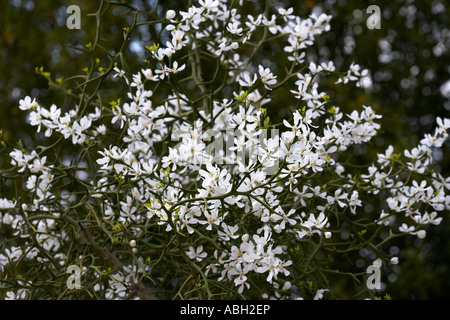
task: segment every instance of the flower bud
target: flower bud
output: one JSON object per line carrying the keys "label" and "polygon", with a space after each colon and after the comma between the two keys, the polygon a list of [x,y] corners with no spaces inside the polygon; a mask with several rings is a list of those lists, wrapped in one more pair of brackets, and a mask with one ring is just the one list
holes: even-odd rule
{"label": "flower bud", "polygon": [[398,261],[398,257],[392,257],[390,261],[391,264],[398,264],[399,260]]}
{"label": "flower bud", "polygon": [[420,239],[424,239],[426,236],[426,231],[424,230],[419,230],[417,234],[418,238]]}
{"label": "flower bud", "polygon": [[332,233],[330,232],[325,232],[325,237],[326,239],[330,239],[332,235]]}
{"label": "flower bud", "polygon": [[290,289],[292,285],[291,286],[291,282],[287,281],[286,281],[282,288],[283,291],[289,290]]}
{"label": "flower bud", "polygon": [[377,259],[373,261],[373,265],[374,265],[380,268],[382,266],[382,262],[381,258],[377,258]]}
{"label": "flower bud", "polygon": [[170,20],[174,18],[176,14],[174,10],[168,10],[166,13],[165,19],[168,20]]}
{"label": "flower bud", "polygon": [[245,235],[242,235],[241,239],[243,242],[247,242],[249,239],[249,235],[247,234],[243,234]]}
{"label": "flower bud", "polygon": [[136,248],[136,241],[135,240],[131,240],[129,243],[130,247],[134,248],[135,246]]}

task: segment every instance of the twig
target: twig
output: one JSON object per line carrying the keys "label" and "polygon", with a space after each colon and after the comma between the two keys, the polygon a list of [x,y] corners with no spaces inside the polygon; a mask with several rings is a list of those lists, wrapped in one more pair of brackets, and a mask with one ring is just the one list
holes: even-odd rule
{"label": "twig", "polygon": [[[123,270],[125,266],[121,261],[114,256],[111,252],[106,249],[99,246],[92,237],[92,236],[87,229],[88,225],[80,223],[72,218],[66,214],[64,214],[60,217],[64,220],[75,227],[81,234],[83,238],[90,248],[106,263],[111,267],[113,271]],[[130,295],[133,296],[135,295],[144,300],[158,300],[149,290],[144,284],[140,283],[133,283],[135,281],[131,281],[132,285]]]}

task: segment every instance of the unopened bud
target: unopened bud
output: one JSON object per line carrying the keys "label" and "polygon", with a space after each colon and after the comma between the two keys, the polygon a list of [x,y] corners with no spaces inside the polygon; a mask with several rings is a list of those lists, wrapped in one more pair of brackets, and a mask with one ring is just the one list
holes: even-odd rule
{"label": "unopened bud", "polygon": [[174,10],[168,10],[166,13],[165,19],[168,20],[170,20],[174,18],[176,14]]}
{"label": "unopened bud", "polygon": [[391,264],[398,264],[399,260],[398,261],[398,257],[392,257],[390,261]]}
{"label": "unopened bud", "polygon": [[426,236],[426,231],[424,230],[419,230],[417,234],[418,238],[420,239],[424,239]]}

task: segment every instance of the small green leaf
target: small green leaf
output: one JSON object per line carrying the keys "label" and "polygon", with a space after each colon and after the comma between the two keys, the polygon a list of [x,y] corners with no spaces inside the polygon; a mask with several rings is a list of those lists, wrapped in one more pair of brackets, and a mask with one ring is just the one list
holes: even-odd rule
{"label": "small green leaf", "polygon": [[327,110],[329,112],[327,113],[333,114],[337,113],[336,112],[335,106],[333,106]]}

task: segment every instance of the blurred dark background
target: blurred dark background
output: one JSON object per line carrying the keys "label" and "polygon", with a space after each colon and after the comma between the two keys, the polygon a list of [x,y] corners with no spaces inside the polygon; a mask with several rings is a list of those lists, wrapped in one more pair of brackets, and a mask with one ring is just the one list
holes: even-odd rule
{"label": "blurred dark background", "polygon": [[[377,152],[381,152],[390,144],[396,145],[396,152],[413,147],[424,134],[433,130],[436,116],[450,117],[450,14],[447,1],[443,0],[402,1],[398,0],[367,1],[328,0],[324,1],[307,0],[303,1],[271,1],[274,6],[294,7],[294,14],[306,17],[312,13],[324,12],[333,16],[330,31],[320,36],[309,56],[317,61],[333,60],[338,70],[345,70],[353,61],[370,70],[372,79],[372,88],[366,89],[342,86],[332,87],[331,98],[345,112],[364,104],[372,106],[376,112],[383,115],[382,130],[369,151],[366,147],[353,150],[364,161],[371,162]],[[65,79],[81,73],[87,63],[83,53],[72,47],[83,47],[94,39],[95,31],[95,17],[87,15],[96,12],[100,1],[74,0],[68,1],[2,0],[0,6],[0,127],[6,140],[14,144],[20,139],[27,148],[31,148],[35,139],[35,128],[26,125],[26,114],[18,108],[19,100],[28,95],[37,98],[40,103],[48,108],[53,103],[59,106],[70,103],[62,93],[49,87],[47,79],[35,73],[35,68],[43,66],[44,70],[51,72],[53,79]],[[418,240],[413,237],[402,240],[395,245],[409,248],[400,252],[399,257],[401,262],[384,280],[387,286],[386,291],[395,299],[439,299],[446,298],[450,289],[450,279],[448,267],[450,259],[449,241],[450,223],[444,218],[442,225],[428,229],[426,240]],[[113,7],[104,13],[101,28],[102,45],[109,50],[114,50],[122,41],[122,29],[132,24],[132,15],[128,15],[124,8]],[[129,70],[134,70],[143,62],[143,47],[158,41],[147,27],[140,27],[131,39],[125,52]],[[67,14],[66,7],[74,4],[81,7],[81,30],[69,30],[66,26]],[[450,174],[450,144],[448,140],[442,151],[436,153],[437,169],[445,175]],[[372,4],[379,6],[382,14],[380,29],[367,29],[366,21],[370,14],[365,11]],[[158,13],[163,16],[166,8],[185,8],[187,1],[161,1]],[[135,1],[127,2],[138,8],[148,11],[154,7],[155,1]],[[0,154],[0,170],[8,167],[9,159]],[[271,114],[271,118],[282,117],[288,110],[280,110],[278,114]],[[276,47],[267,49],[268,57],[276,55]],[[345,292],[345,282],[341,288]],[[246,7],[253,4],[245,2]]]}

